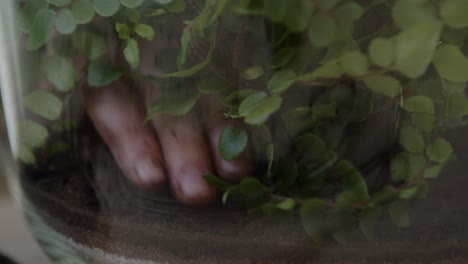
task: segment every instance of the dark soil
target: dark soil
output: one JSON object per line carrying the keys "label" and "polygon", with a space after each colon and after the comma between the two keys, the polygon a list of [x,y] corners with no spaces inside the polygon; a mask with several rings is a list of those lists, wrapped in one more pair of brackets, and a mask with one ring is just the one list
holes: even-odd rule
{"label": "dark soil", "polygon": [[133,258],[155,260],[165,263],[361,263],[468,263],[468,200],[466,166],[468,162],[468,141],[464,137],[468,129],[461,129],[449,136],[457,154],[457,160],[451,163],[440,178],[430,182],[430,195],[424,200],[414,202],[411,212],[412,226],[407,229],[400,229],[389,223],[388,216],[383,216],[377,228],[376,241],[368,242],[357,231],[349,245],[339,245],[329,241],[316,246],[307,238],[296,218],[280,219],[248,217],[236,208],[227,208],[216,205],[209,208],[189,208],[181,206],[168,193],[144,191],[134,188],[124,177],[113,161],[107,149],[90,127],[85,127],[88,137],[76,142],[72,150],[55,158],[52,164],[57,164],[54,172],[24,169],[22,182],[26,195],[37,207],[48,224],[61,233],[81,244],[110,253]]}

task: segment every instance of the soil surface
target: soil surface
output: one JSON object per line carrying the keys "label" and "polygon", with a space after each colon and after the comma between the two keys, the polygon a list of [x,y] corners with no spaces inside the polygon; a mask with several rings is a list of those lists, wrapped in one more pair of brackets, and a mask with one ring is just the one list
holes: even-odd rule
{"label": "soil surface", "polygon": [[36,206],[43,217],[51,227],[78,243],[116,255],[165,263],[454,263],[468,263],[468,176],[466,172],[468,161],[468,142],[465,138],[468,129],[461,129],[449,135],[457,154],[457,160],[450,163],[440,178],[430,182],[430,193],[426,199],[413,202],[411,210],[411,228],[400,229],[390,224],[388,215],[384,214],[377,225],[376,240],[368,243],[357,231],[348,245],[338,245],[330,240],[318,245],[311,243],[295,217],[279,219],[248,217],[239,210],[215,205],[209,208],[189,208],[181,206],[167,193],[143,191],[133,187],[124,177],[113,161],[108,150],[94,133],[76,144],[76,149],[59,156],[52,164],[57,164],[56,172],[44,174],[39,171],[24,170],[22,180],[23,188],[27,196]]}

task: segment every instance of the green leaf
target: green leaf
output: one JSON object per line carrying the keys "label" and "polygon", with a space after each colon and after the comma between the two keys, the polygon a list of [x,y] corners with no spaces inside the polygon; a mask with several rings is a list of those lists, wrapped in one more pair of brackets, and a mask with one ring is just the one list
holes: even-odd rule
{"label": "green leaf", "polygon": [[232,185],[225,191],[222,198],[222,202],[223,204],[227,204],[228,200],[230,200],[239,201],[242,195],[240,191],[240,186],[238,185]]}
{"label": "green leaf", "polygon": [[270,176],[271,176],[274,159],[275,153],[274,154],[275,148],[274,144],[270,143],[271,144],[268,144],[266,153],[267,161],[267,175]]}
{"label": "green leaf", "polygon": [[397,96],[401,93],[401,85],[399,81],[393,77],[381,75],[374,75],[369,77],[368,77],[363,80],[364,82],[367,86],[369,88],[373,91],[378,94],[384,95],[391,98],[395,98]]}
{"label": "green leaf", "polygon": [[297,50],[295,49],[297,48],[283,48],[273,53],[273,59],[271,67],[273,69],[284,66],[290,62],[294,56]]}
{"label": "green leaf", "polygon": [[433,21],[429,21],[413,25],[396,36],[394,40],[395,42],[395,50],[396,58],[394,66],[398,71],[410,78],[416,78],[422,75],[426,70],[432,61],[435,49],[439,40],[442,29],[442,24],[439,22]]}
{"label": "green leaf", "polygon": [[288,1],[280,0],[269,0],[264,2],[264,6],[265,14],[270,17],[270,19],[274,22],[279,22],[283,20],[287,13],[289,4]]}
{"label": "green leaf", "polygon": [[327,219],[328,209],[325,203],[318,199],[311,199],[304,202],[303,203],[300,209],[300,216],[302,224],[306,232],[313,241],[319,242],[323,236],[326,232],[327,228]]}
{"label": "green leaf", "polygon": [[466,10],[468,10],[468,2],[464,0],[446,0],[441,3],[440,15],[444,22],[446,24],[451,27],[456,29],[463,28],[468,26],[468,18],[466,15]]}
{"label": "green leaf", "polygon": [[367,184],[364,178],[355,166],[351,163],[347,161],[341,161],[334,166],[334,169],[341,178],[344,192],[351,192],[358,202],[361,202],[370,199],[369,192],[368,194]]}
{"label": "green leaf", "polygon": [[287,69],[275,73],[271,78],[268,83],[268,88],[271,92],[276,94],[280,94],[284,92],[295,82],[296,74],[293,70]]}
{"label": "green leaf", "polygon": [[342,211],[334,211],[330,212],[329,217],[328,215],[331,229],[331,235],[338,243],[345,244],[349,241],[350,236],[351,236],[353,231],[355,231],[357,223],[352,211],[350,210],[344,210]]}
{"label": "green leaf", "polygon": [[36,114],[49,120],[55,120],[59,117],[62,110],[63,105],[61,100],[56,96],[48,92],[39,90],[33,92],[26,96],[25,101],[26,106],[28,110]]}
{"label": "green leaf", "polygon": [[336,115],[336,103],[333,103],[329,104],[314,104],[311,108],[312,113],[313,117],[322,118],[328,118],[335,117]]}
{"label": "green leaf", "polygon": [[48,0],[46,1],[56,6],[62,7],[63,6],[67,5],[72,1],[70,0]]}
{"label": "green leaf", "polygon": [[132,68],[136,68],[139,66],[140,62],[140,52],[137,41],[136,40],[131,38],[127,41],[127,45],[124,50],[124,56],[126,60]]}
{"label": "green leaf", "polygon": [[423,180],[417,184],[417,185],[410,188],[405,189],[401,191],[400,190],[399,197],[401,199],[409,200],[412,199],[417,198],[421,198],[426,195],[428,191],[428,187],[426,182]]}
{"label": "green leaf", "polygon": [[334,60],[335,61],[330,61],[315,69],[311,74],[307,74],[299,77],[298,80],[301,81],[306,81],[313,80],[319,78],[338,78],[342,76],[343,74],[343,70],[339,64],[338,61]]}
{"label": "green leaf", "polygon": [[214,77],[209,77],[202,80],[199,85],[198,88],[201,93],[209,94],[214,93],[218,93],[227,90],[229,87],[227,83],[222,79],[212,76]]}
{"label": "green leaf", "polygon": [[288,0],[289,5],[286,16],[283,20],[283,22],[290,31],[295,32],[301,32],[306,29],[309,22],[310,17],[314,10],[314,5],[311,1],[297,0]]}
{"label": "green leaf", "polygon": [[93,3],[92,4],[91,0],[78,0],[74,1],[70,10],[74,20],[77,24],[85,24],[91,21],[93,18],[95,14]]}
{"label": "green leaf", "polygon": [[426,169],[423,176],[426,179],[435,179],[439,177],[441,173],[445,166],[445,164],[439,164],[432,166]]}
{"label": "green leaf", "polygon": [[392,159],[391,164],[391,169],[392,181],[399,182],[407,180],[412,178],[417,177],[423,167],[424,167],[425,161],[424,157],[421,155],[416,155],[408,153],[400,153]]}
{"label": "green leaf", "polygon": [[144,24],[138,24],[134,29],[136,33],[137,34],[143,38],[144,38],[149,41],[153,40],[155,34],[153,29],[151,26]]}
{"label": "green leaf", "polygon": [[396,54],[395,53],[395,44],[393,39],[386,39],[377,37],[373,39],[369,47],[369,51],[368,51],[370,59],[375,65],[383,67],[387,67],[392,65],[395,59]]}
{"label": "green leaf", "polygon": [[407,200],[397,200],[388,205],[388,210],[389,214],[393,223],[399,227],[400,227],[404,228],[409,227],[410,223],[409,215],[408,213],[408,209],[409,205]]}
{"label": "green leaf", "polygon": [[411,116],[413,126],[417,128],[426,133],[430,133],[434,128],[435,124],[435,119],[434,115],[422,113],[412,113]]}
{"label": "green leaf", "polygon": [[400,130],[399,142],[401,146],[407,150],[408,152],[415,153],[422,153],[424,150],[424,139],[420,132],[416,129],[412,127],[408,126],[403,126]]}
{"label": "green leaf", "polygon": [[427,157],[433,161],[440,163],[443,163],[447,161],[450,156],[453,152],[453,149],[448,141],[442,138],[437,138],[431,145],[427,147],[426,152]]}
{"label": "green leaf", "polygon": [[173,2],[171,1],[176,1],[174,0],[155,0],[156,2],[163,5],[163,4],[167,4]]}
{"label": "green leaf", "polygon": [[237,90],[233,92],[229,95],[224,98],[223,103],[224,105],[228,107],[232,107],[239,104],[241,102],[246,98],[252,94],[256,93],[258,91],[251,89],[244,89],[240,90]]}
{"label": "green leaf", "polygon": [[75,30],[77,26],[75,22],[69,9],[62,9],[57,15],[55,22],[55,26],[58,32],[62,33],[63,34],[71,34]]}
{"label": "green leaf", "polygon": [[269,197],[271,193],[271,190],[263,185],[257,178],[252,177],[248,177],[241,180],[241,181],[239,185],[241,194],[242,194],[250,201],[256,202],[259,201],[263,200]]}
{"label": "green leaf", "polygon": [[421,95],[417,95],[408,98],[404,100],[401,106],[403,109],[409,112],[425,113],[430,114],[435,114],[435,110],[434,105],[432,101],[429,97]]}
{"label": "green leaf", "polygon": [[19,128],[20,134],[21,143],[28,147],[35,148],[44,146],[45,143],[48,136],[48,132],[46,128],[42,125],[34,121],[28,120],[21,120]]}
{"label": "green leaf", "polygon": [[426,0],[399,0],[393,5],[392,10],[392,15],[396,25],[403,29],[408,28],[417,24],[423,22],[434,20],[432,5],[429,5]]}
{"label": "green leaf", "polygon": [[231,161],[236,159],[245,149],[247,145],[248,140],[248,136],[246,131],[242,128],[232,125],[231,125],[224,128],[221,133],[219,137],[218,150],[221,156],[224,160]]}
{"label": "green leaf", "polygon": [[258,91],[258,92],[252,94],[245,98],[239,106],[239,115],[244,116],[248,115],[250,113],[255,109],[258,107],[268,99],[267,97],[268,97],[267,93],[266,93],[262,91]]}
{"label": "green leaf", "polygon": [[262,67],[258,66],[253,66],[244,70],[241,77],[247,80],[254,80],[260,77],[264,74],[264,70]]}
{"label": "green leaf", "polygon": [[57,89],[63,92],[67,92],[71,90],[74,86],[74,84],[76,79],[76,75],[74,67],[71,62],[67,59],[62,57],[46,57],[42,64],[42,68],[46,76],[48,81]]}
{"label": "green leaf", "polygon": [[378,219],[380,215],[380,211],[377,209],[366,209],[368,210],[364,211],[360,217],[360,221],[359,225],[361,231],[368,240],[373,240],[374,238],[375,229]]}
{"label": "green leaf", "polygon": [[[184,11],[186,7],[185,0],[174,0],[170,1],[164,1],[168,3],[162,3],[163,8],[172,13],[180,13]],[[163,1],[158,1],[161,2],[165,2]]]}
{"label": "green leaf", "polygon": [[106,42],[101,36],[96,33],[91,31],[82,30],[78,30],[72,35],[73,39],[73,45],[77,48],[80,53],[84,55],[91,60],[95,60],[103,55],[106,51]]}
{"label": "green leaf", "polygon": [[119,22],[115,23],[115,29],[117,32],[120,39],[125,39],[125,40],[130,38],[131,34],[131,29],[128,25],[121,23],[117,23]]}
{"label": "green leaf", "polygon": [[151,11],[149,12],[144,14],[145,17],[157,17],[162,15],[167,14],[167,11],[163,9],[157,9],[153,11]]}
{"label": "green leaf", "polygon": [[448,44],[444,44],[439,47],[434,56],[433,63],[441,77],[447,80],[455,82],[464,82],[468,81],[468,60],[462,52],[459,47],[452,45]]}
{"label": "green leaf", "polygon": [[447,99],[445,113],[448,117],[455,118],[460,118],[465,116],[468,115],[468,99],[467,101],[464,91],[459,93],[448,94]]}
{"label": "green leaf", "polygon": [[46,1],[40,0],[31,0],[26,2],[21,10],[18,15],[18,17],[17,24],[19,29],[26,33],[30,33],[31,28],[34,22],[34,20],[38,12],[45,9],[48,9],[48,4]]}
{"label": "green leaf", "polygon": [[345,23],[352,24],[353,23],[363,15],[365,10],[362,6],[355,2],[346,2],[348,3],[344,3],[338,7],[334,13],[334,17],[339,18],[339,19],[341,23]]}
{"label": "green leaf", "polygon": [[181,43],[181,49],[179,57],[179,61],[180,65],[185,65],[187,58],[187,53],[190,42],[191,36],[191,30],[187,28],[182,32],[180,43]]}
{"label": "green leaf", "polygon": [[94,8],[96,12],[100,15],[104,17],[108,17],[112,16],[117,13],[120,7],[120,1],[118,0],[94,0]]}
{"label": "green leaf", "polygon": [[324,48],[329,44],[333,37],[336,31],[336,22],[331,17],[321,13],[318,13],[313,16],[310,22],[309,29],[308,33],[309,39],[314,46],[318,48]]}
{"label": "green leaf", "polygon": [[253,110],[245,117],[245,121],[247,124],[254,125],[258,125],[263,123],[273,114],[281,108],[282,99],[280,96],[274,95],[264,101],[257,107]]}
{"label": "green leaf", "polygon": [[329,11],[333,8],[337,6],[337,4],[342,0],[318,0],[317,2],[320,7],[320,9],[325,11]]}
{"label": "green leaf", "polygon": [[290,211],[294,209],[296,205],[296,203],[293,199],[289,198],[287,198],[276,204],[276,207],[282,210],[286,211]]}
{"label": "green leaf", "polygon": [[446,80],[442,80],[442,82],[440,86],[442,88],[443,86],[443,90],[448,94],[459,93],[464,93],[466,89],[466,85],[465,82],[453,82]]}
{"label": "green leaf", "polygon": [[48,42],[52,35],[55,23],[55,14],[52,10],[48,9],[43,9],[38,11],[35,17],[28,37],[26,46],[27,50],[32,51],[36,50],[40,48]]}
{"label": "green leaf", "polygon": [[351,76],[361,76],[365,74],[367,72],[369,64],[368,61],[367,56],[362,53],[358,51],[353,51],[345,54],[341,59],[341,63],[344,73],[345,73]]}
{"label": "green leaf", "polygon": [[395,187],[388,185],[386,185],[378,192],[373,195],[371,199],[370,205],[376,206],[377,205],[385,204],[395,199],[398,195],[398,191]]}
{"label": "green leaf", "polygon": [[121,4],[126,7],[129,8],[135,8],[140,6],[144,1],[145,0],[120,0]]}
{"label": "green leaf", "polygon": [[89,65],[88,70],[88,85],[91,87],[101,87],[106,86],[117,80],[122,76],[122,72],[116,68],[106,63],[98,61],[94,61]]}
{"label": "green leaf", "polygon": [[149,121],[152,118],[156,115],[161,114],[166,114],[176,116],[180,116],[184,115],[190,111],[199,99],[200,93],[193,93],[192,95],[183,97],[179,96],[173,98],[170,96],[162,96],[155,101],[152,105],[148,111],[147,117],[145,118],[145,122]]}
{"label": "green leaf", "polygon": [[399,182],[404,181],[410,178],[410,171],[411,169],[410,164],[408,160],[405,155],[400,154],[398,155],[392,159],[391,164],[391,171],[392,181],[395,182]]}
{"label": "green leaf", "polygon": [[34,155],[34,154],[30,148],[26,146],[21,144],[19,148],[18,157],[23,163],[30,165],[32,165],[36,163],[36,159]]}
{"label": "green leaf", "polygon": [[321,160],[326,157],[324,153],[327,153],[328,149],[323,140],[318,136],[311,133],[306,133],[302,135],[295,138],[295,145],[297,149],[298,153],[300,153],[307,160],[317,160],[317,159]]}
{"label": "green leaf", "polygon": [[210,185],[215,187],[218,189],[225,191],[231,186],[229,183],[219,178],[214,175],[209,173],[205,173],[202,177],[203,177],[205,181],[209,183]]}
{"label": "green leaf", "polygon": [[205,68],[206,67],[211,63],[212,58],[215,45],[213,42],[208,52],[207,57],[206,59],[198,64],[195,65],[188,69],[176,72],[165,74],[166,77],[182,78],[189,77],[194,75]]}

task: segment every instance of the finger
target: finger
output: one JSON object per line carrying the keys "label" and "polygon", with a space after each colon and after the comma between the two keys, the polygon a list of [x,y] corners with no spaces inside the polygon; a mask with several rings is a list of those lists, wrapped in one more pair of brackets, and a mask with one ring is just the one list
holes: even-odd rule
{"label": "finger", "polygon": [[130,181],[143,188],[153,188],[162,186],[165,182],[165,175],[160,148],[158,143],[157,138],[150,125],[144,124],[144,113],[135,102],[135,99],[129,91],[130,85],[124,81],[118,81],[109,86],[96,89],[85,87],[82,89],[85,106],[87,112],[99,133],[110,149],[119,166]]}
{"label": "finger", "polygon": [[212,166],[210,158],[209,148],[204,137],[202,130],[198,122],[192,114],[179,117],[175,117],[163,115],[153,118],[153,123],[160,139],[164,160],[172,187],[175,194],[180,201],[189,205],[200,205],[209,203],[213,201],[216,195],[216,190],[203,179],[203,173],[212,172]]}
{"label": "finger", "polygon": [[221,178],[231,182],[237,182],[246,177],[252,172],[253,168],[250,158],[248,148],[245,149],[235,160],[227,161],[223,159],[219,151],[219,138],[224,128],[225,128],[231,125],[240,126],[239,122],[233,119],[230,119],[224,116],[222,112],[222,106],[217,97],[213,96],[206,96],[203,100],[203,114],[206,119],[207,129],[207,135],[217,175]]}

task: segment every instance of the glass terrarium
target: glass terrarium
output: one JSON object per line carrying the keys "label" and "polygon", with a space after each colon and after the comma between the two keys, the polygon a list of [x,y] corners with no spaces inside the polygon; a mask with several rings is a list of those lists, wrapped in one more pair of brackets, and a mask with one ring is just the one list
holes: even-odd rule
{"label": "glass terrarium", "polygon": [[2,0],[0,14],[0,81],[8,138],[3,149],[5,171],[33,231],[46,253],[58,263],[467,263],[468,246],[468,178],[464,174],[468,160],[466,83],[468,79],[468,1],[461,0],[108,0]]}

